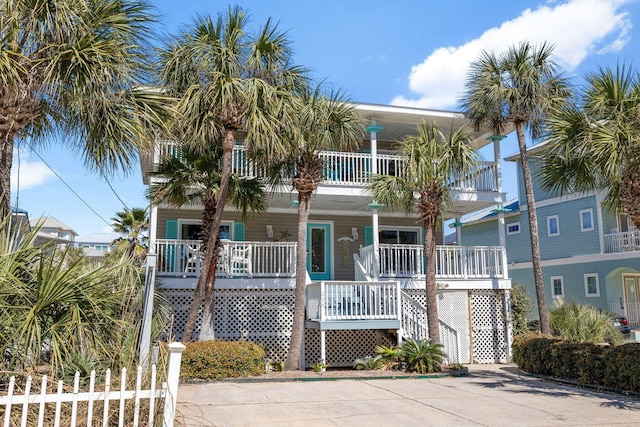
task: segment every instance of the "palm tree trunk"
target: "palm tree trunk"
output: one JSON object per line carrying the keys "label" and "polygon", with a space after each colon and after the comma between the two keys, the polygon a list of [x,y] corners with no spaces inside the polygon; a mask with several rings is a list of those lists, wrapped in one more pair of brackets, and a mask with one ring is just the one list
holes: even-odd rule
{"label": "palm tree trunk", "polygon": [[541,331],[544,334],[550,335],[549,316],[546,301],[541,265],[539,243],[538,225],[531,173],[528,160],[528,156],[526,146],[524,122],[516,120],[515,124],[521,160],[527,207],[528,218],[530,231],[530,238],[534,278]]}
{"label": "palm tree trunk", "polygon": [[[203,222],[203,234],[202,236],[203,244],[200,249],[206,254],[207,250],[210,246],[216,246],[216,236],[211,234],[212,225],[217,211],[217,202],[214,195],[204,200],[204,208],[202,216]],[[194,298],[191,305],[185,325],[182,340],[184,342],[191,342],[200,309],[202,299],[204,295],[204,290],[205,280],[200,280],[205,274],[201,274],[194,293]],[[214,260],[210,261],[217,263],[217,255]],[[218,254],[215,251],[213,255]],[[202,269],[201,273],[205,272]]]}
{"label": "palm tree trunk", "polygon": [[[202,275],[205,279],[204,305],[203,307],[202,324],[199,339],[199,341],[214,340],[214,297],[215,277],[217,258],[217,244],[209,244],[205,253],[209,258],[205,258],[203,268]],[[235,129],[226,129],[222,145],[223,151],[221,177],[221,181],[216,212],[211,226],[210,235],[210,243],[214,238],[216,243],[218,242],[219,229],[222,221],[222,216],[227,198],[232,165],[232,156],[235,143]]]}
{"label": "palm tree trunk", "polygon": [[427,316],[429,337],[432,342],[440,344],[439,322],[437,302],[436,267],[436,233],[437,217],[433,217],[433,214],[424,218],[423,226],[425,238],[424,239],[424,250],[426,266],[426,276],[425,280],[426,292],[426,300]]}
{"label": "palm tree trunk", "polygon": [[311,192],[299,192],[298,197],[298,233],[296,253],[296,286],[295,295],[294,314],[290,344],[284,370],[296,370],[300,368],[301,352],[304,333],[304,319],[306,300],[306,288],[307,226],[310,206]]}
{"label": "palm tree trunk", "polygon": [[11,176],[12,160],[14,144],[14,133],[9,130],[5,130],[0,126],[0,209],[0,218],[4,218],[11,214],[10,203],[11,190],[10,186],[11,182]]}

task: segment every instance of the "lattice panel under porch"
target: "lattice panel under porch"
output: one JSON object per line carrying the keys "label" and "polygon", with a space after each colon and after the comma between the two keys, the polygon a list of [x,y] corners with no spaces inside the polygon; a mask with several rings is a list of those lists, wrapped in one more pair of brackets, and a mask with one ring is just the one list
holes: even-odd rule
{"label": "lattice panel under porch", "polygon": [[[162,294],[164,298],[168,301],[171,307],[171,311],[173,316],[173,320],[169,326],[166,339],[171,339],[179,341],[182,340],[182,336],[195,290],[190,289],[159,289],[158,292]],[[197,336],[199,332],[201,323],[202,305],[199,312],[195,330],[195,335]]]}
{"label": "lattice panel under porch", "polygon": [[506,363],[507,359],[507,343],[505,327],[504,308],[502,295],[500,291],[488,290],[473,290],[471,293],[471,302],[473,345],[473,363]]}
{"label": "lattice panel under porch", "polygon": [[[217,339],[229,341],[243,339],[263,344],[267,353],[267,358],[280,361],[285,359],[288,351],[293,320],[294,290],[285,289],[247,290],[220,289],[215,291],[214,316],[215,335]],[[174,339],[181,339],[189,309],[193,296],[193,290],[174,290],[160,290],[172,305],[174,316],[172,331]],[[199,315],[196,331],[197,336],[202,319]]]}
{"label": "lattice panel under porch", "polygon": [[[326,331],[326,361],[330,367],[349,367],[353,366],[353,362],[358,358],[375,355],[376,339],[376,335],[375,330],[341,330],[337,331]],[[320,360],[320,331],[313,329],[306,329],[305,334],[305,362],[308,367],[316,363]],[[387,341],[383,340],[383,345],[389,345]]]}

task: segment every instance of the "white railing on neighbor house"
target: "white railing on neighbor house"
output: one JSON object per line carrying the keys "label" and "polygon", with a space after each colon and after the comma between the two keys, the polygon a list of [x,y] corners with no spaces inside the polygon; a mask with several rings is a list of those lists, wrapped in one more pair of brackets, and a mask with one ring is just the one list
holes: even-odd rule
{"label": "white railing on neighbor house", "polygon": [[622,304],[619,302],[614,302],[609,304],[609,311],[627,317],[629,323],[629,327],[632,329],[640,328],[640,302],[630,302]]}
{"label": "white railing on neighbor house", "polygon": [[[364,186],[370,182],[372,167],[372,153],[321,151],[320,156],[324,161],[323,177],[325,184]],[[475,170],[471,171],[463,177],[457,176],[452,177],[450,181],[450,187],[455,190],[490,191],[497,191],[497,166],[495,162],[482,161],[478,163]],[[232,161],[232,173],[248,177],[265,177],[265,172],[256,169],[248,156],[246,147],[239,145],[234,147]],[[383,175],[391,175],[400,176],[404,174],[405,164],[403,157],[392,154],[377,154],[377,173]],[[161,156],[174,156],[179,157],[178,146],[174,143],[166,143],[159,146],[157,154]]]}
{"label": "white railing on neighbor house", "polygon": [[[127,389],[126,368],[122,370],[119,387],[112,388],[110,370],[106,371],[104,386],[96,386],[96,371],[91,372],[87,391],[80,391],[80,374],[76,371],[72,392],[64,392],[64,385],[62,381],[57,381],[57,392],[49,393],[47,375],[43,376],[37,391],[32,392],[33,378],[28,376],[20,394],[16,394],[16,376],[11,377],[6,395],[0,395],[0,408],[4,408],[4,426],[17,425],[25,426],[34,425],[41,427],[46,424],[56,426],[65,425],[110,426],[115,425],[124,426],[126,421],[128,426],[155,426],[155,415],[160,414],[162,425],[166,427],[173,426],[175,420],[181,359],[185,346],[180,343],[173,343],[168,346],[169,350],[167,381],[162,383],[159,389],[156,383],[156,366],[152,364],[149,389],[142,389],[143,368],[138,366],[135,389]],[[133,401],[133,419],[125,419],[125,407],[130,406]],[[141,405],[144,400],[148,401],[148,411],[141,411]],[[161,404],[163,408],[160,413],[157,409]],[[61,420],[63,412],[65,418]]]}
{"label": "white railing on neighbor house", "polygon": [[400,292],[400,286],[398,282],[372,282],[366,281],[360,282],[323,281],[310,283],[307,287],[307,318],[315,320],[325,321],[338,320],[400,320],[401,307]]}
{"label": "white railing on neighbor house", "polygon": [[[457,246],[437,245],[436,250],[436,278],[501,278],[505,277],[502,252],[502,247],[496,246]],[[424,249],[422,245],[384,244],[380,244],[380,277],[409,277],[424,276],[426,266],[424,256]],[[361,252],[368,259],[372,259],[372,252]],[[370,265],[369,261],[365,261],[364,266]]]}
{"label": "white railing on neighbor house", "polygon": [[631,251],[640,251],[640,230],[634,230],[632,231],[622,232],[607,234],[603,235],[604,243],[604,253],[613,253]]}
{"label": "white railing on neighbor house", "polygon": [[[216,277],[295,277],[295,242],[263,242],[223,241],[218,257]],[[201,250],[201,242],[197,240],[156,239],[157,269],[158,276],[169,276],[198,277],[201,269],[203,257]]]}

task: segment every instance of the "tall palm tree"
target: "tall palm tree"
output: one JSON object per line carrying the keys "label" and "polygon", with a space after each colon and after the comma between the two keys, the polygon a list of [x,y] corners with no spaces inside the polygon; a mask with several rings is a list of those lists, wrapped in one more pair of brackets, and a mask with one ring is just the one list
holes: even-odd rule
{"label": "tall palm tree", "polygon": [[145,259],[148,248],[148,238],[149,220],[147,208],[125,208],[124,211],[117,212],[112,219],[112,227],[115,232],[121,234],[120,238],[116,239],[113,243],[116,247],[116,251],[121,253],[124,252],[140,263]]}
{"label": "tall palm tree", "polygon": [[618,65],[616,69],[602,68],[586,75],[586,85],[582,89],[577,100],[554,112],[548,122],[550,134],[544,156],[542,180],[545,187],[563,192],[570,191],[590,191],[597,190],[606,192],[605,203],[611,209],[621,208],[633,221],[636,226],[640,228],[640,77],[634,69]]}
{"label": "tall palm tree", "polygon": [[[221,177],[217,209],[209,232],[217,236],[228,194],[232,163],[232,150],[239,136],[252,154],[256,150],[274,151],[283,146],[276,143],[284,137],[281,130],[293,122],[293,108],[288,107],[292,92],[304,82],[302,69],[291,65],[291,52],[287,37],[270,20],[253,36],[246,32],[248,16],[240,7],[229,7],[227,14],[220,14],[216,20],[208,16],[198,16],[191,26],[160,50],[159,78],[164,88],[179,100],[175,108],[178,114],[177,139],[193,146],[199,154],[218,146],[222,147]],[[209,245],[206,250],[200,280],[204,281],[205,302],[200,340],[213,339],[213,288],[215,280],[214,245]]]}
{"label": "tall palm tree", "polygon": [[399,151],[405,160],[404,167],[404,174],[400,176],[382,175],[375,175],[370,186],[375,200],[389,208],[400,208],[408,214],[417,213],[424,232],[424,254],[426,262],[426,274],[425,278],[429,337],[432,342],[440,343],[436,287],[436,230],[438,221],[446,207],[449,197],[448,185],[452,176],[466,175],[475,166],[478,156],[463,128],[446,133],[434,122],[424,124],[419,127],[417,135],[406,137],[400,144]]}
{"label": "tall palm tree", "polygon": [[[182,146],[178,156],[168,156],[161,158],[151,175],[160,179],[150,187],[149,194],[152,203],[156,205],[164,201],[175,207],[181,207],[187,205],[202,205],[202,240],[201,251],[205,252],[210,245],[216,248],[212,262],[217,263],[220,241],[217,234],[211,234],[211,226],[219,206],[219,196],[221,178],[219,167],[222,155],[222,147],[214,147],[211,151],[198,155],[189,146]],[[266,197],[261,183],[258,179],[239,177],[233,173],[230,178],[228,199],[230,203],[241,211],[244,220],[248,211],[261,212],[266,211]],[[204,292],[204,282],[199,280],[185,325],[182,341],[191,342]]]}
{"label": "tall palm tree", "polygon": [[298,227],[296,255],[296,284],[294,314],[291,339],[285,366],[285,370],[294,370],[300,367],[302,341],[304,334],[304,319],[306,292],[307,225],[311,207],[311,196],[323,180],[324,162],[320,154],[321,150],[335,149],[341,151],[350,151],[357,147],[359,140],[364,131],[364,127],[352,104],[345,101],[339,91],[323,92],[323,86],[319,85],[314,89],[309,88],[298,97],[299,104],[300,102],[295,130],[290,136],[286,148],[287,155],[279,162],[272,162],[276,182],[283,176],[288,177],[291,170],[296,170],[291,180],[292,187],[298,194]]}
{"label": "tall palm tree", "polygon": [[9,214],[11,166],[15,140],[28,138],[32,141],[50,141],[54,135],[81,153],[88,167],[106,173],[119,169],[126,170],[132,166],[138,150],[149,150],[152,142],[150,126],[162,124],[164,95],[144,89],[145,73],[145,49],[149,41],[150,27],[154,20],[151,5],[145,0],[58,0],[54,2],[38,0],[0,1],[0,142],[0,213]]}
{"label": "tall palm tree", "polygon": [[541,137],[544,129],[544,122],[549,112],[563,104],[570,94],[567,80],[558,73],[556,65],[552,58],[553,46],[545,43],[535,47],[528,42],[523,42],[498,56],[491,52],[483,51],[479,59],[473,62],[467,78],[466,89],[462,101],[463,109],[467,112],[476,129],[487,125],[497,134],[502,134],[508,125],[514,125],[517,135],[527,206],[534,278],[542,333],[549,334],[549,318],[545,296],[541,266],[538,233],[538,226],[534,194],[526,144],[525,129],[529,131],[533,139]]}

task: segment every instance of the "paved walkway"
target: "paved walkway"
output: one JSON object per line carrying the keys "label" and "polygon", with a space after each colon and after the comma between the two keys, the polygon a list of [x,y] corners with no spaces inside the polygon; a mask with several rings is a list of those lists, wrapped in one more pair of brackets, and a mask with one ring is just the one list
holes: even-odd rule
{"label": "paved walkway", "polygon": [[617,395],[603,394],[520,375],[515,367],[507,365],[471,365],[469,376],[457,378],[345,380],[301,382],[259,382],[243,383],[225,382],[199,385],[180,384],[178,409],[186,426],[370,426],[623,426],[640,425],[640,400]]}

